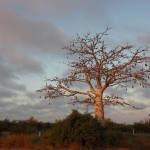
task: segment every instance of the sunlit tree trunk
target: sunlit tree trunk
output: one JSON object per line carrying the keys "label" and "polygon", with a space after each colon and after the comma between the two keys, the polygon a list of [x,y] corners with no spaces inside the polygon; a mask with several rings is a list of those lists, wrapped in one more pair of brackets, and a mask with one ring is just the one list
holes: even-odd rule
{"label": "sunlit tree trunk", "polygon": [[98,94],[97,95],[95,99],[94,107],[95,117],[102,122],[104,122],[104,107],[102,99],[102,95],[104,94],[100,93]]}

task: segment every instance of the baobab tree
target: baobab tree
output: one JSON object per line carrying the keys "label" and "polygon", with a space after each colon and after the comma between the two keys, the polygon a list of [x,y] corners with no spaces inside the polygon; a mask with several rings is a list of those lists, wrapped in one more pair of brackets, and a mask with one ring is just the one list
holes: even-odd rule
{"label": "baobab tree", "polygon": [[[52,99],[60,97],[70,97],[72,104],[84,104],[88,106],[93,105],[96,118],[102,121],[104,120],[104,106],[109,104],[118,105],[131,105],[123,100],[124,99],[116,95],[106,95],[105,90],[112,87],[119,88],[125,88],[126,91],[128,87],[133,87],[137,84],[145,88],[150,86],[149,78],[150,72],[150,65],[149,67],[150,57],[145,53],[149,50],[143,47],[135,48],[131,45],[127,44],[123,46],[119,45],[113,48],[109,48],[105,42],[104,38],[107,34],[109,29],[108,27],[104,32],[100,33],[92,34],[88,33],[82,36],[77,35],[77,36],[74,40],[70,42],[70,45],[64,47],[63,49],[67,50],[67,55],[70,56],[67,62],[68,68],[68,72],[66,76],[61,78],[57,77],[47,79],[47,83],[45,87],[37,91],[45,93],[45,99]],[[80,89],[80,84],[85,85],[84,88]]]}

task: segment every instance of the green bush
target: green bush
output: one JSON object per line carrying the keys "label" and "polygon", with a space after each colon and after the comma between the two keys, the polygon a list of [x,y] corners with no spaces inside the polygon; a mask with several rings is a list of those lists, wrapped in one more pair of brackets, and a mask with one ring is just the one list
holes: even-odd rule
{"label": "green bush", "polygon": [[120,146],[120,142],[122,138],[123,140],[124,134],[122,132],[113,130],[108,130],[106,129],[104,133],[105,137],[104,135],[105,139],[105,144],[111,147],[116,146]]}
{"label": "green bush", "polygon": [[67,146],[71,144],[72,143],[76,142],[81,145],[84,146],[89,147],[96,146],[102,142],[103,138],[103,133],[102,135],[103,129],[99,121],[88,114],[80,114],[78,111],[74,110],[73,111],[70,116],[69,116],[65,119],[61,121],[56,122],[52,127],[49,135],[49,139],[51,144],[55,146],[61,146],[59,145]]}

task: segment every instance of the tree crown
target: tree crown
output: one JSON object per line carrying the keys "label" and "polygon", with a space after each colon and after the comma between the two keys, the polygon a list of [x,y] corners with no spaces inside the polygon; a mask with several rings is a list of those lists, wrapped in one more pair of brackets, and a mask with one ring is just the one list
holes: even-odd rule
{"label": "tree crown", "polygon": [[[127,44],[124,46],[119,45],[113,48],[109,48],[105,42],[104,38],[107,34],[109,27],[104,32],[100,33],[96,33],[93,37],[91,33],[88,33],[82,36],[77,35],[76,39],[73,40],[69,45],[64,47],[63,49],[67,50],[67,54],[70,56],[74,56],[68,62],[69,71],[66,77],[61,78],[57,77],[46,80],[51,83],[44,88],[37,91],[43,92],[41,91],[46,91],[45,98],[53,98],[65,96],[66,97],[71,97],[74,103],[93,104],[96,97],[98,93],[102,93],[109,87],[115,86],[117,88],[119,87],[127,89],[130,86],[134,87],[135,84],[138,84],[143,87],[147,87],[150,86],[149,78],[150,72],[150,67],[149,65],[150,61],[150,57],[145,54],[149,49],[141,47],[136,48],[131,45]],[[119,100],[123,100],[120,97],[113,95],[103,97],[104,104],[118,104],[125,105],[129,103],[121,102]],[[73,88],[73,83],[84,83],[87,87],[83,90],[77,90]],[[82,99],[81,95],[86,97]]]}

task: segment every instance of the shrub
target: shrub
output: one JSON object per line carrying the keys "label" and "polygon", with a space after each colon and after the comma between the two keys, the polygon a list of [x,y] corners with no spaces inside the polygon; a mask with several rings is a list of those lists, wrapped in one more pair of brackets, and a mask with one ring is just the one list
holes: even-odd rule
{"label": "shrub", "polygon": [[105,144],[111,147],[116,146],[120,146],[120,142],[121,140],[124,136],[125,135],[121,132],[119,131],[107,130],[104,132],[105,138]]}
{"label": "shrub", "polygon": [[59,145],[67,146],[71,144],[72,143],[76,142],[81,145],[83,146],[90,147],[95,146],[101,142],[103,137],[102,130],[103,130],[101,125],[99,121],[88,114],[81,114],[75,110],[73,110],[73,111],[70,116],[69,116],[65,119],[61,121],[56,122],[52,127],[50,132],[49,137],[50,143],[54,145],[55,146],[61,146]]}

